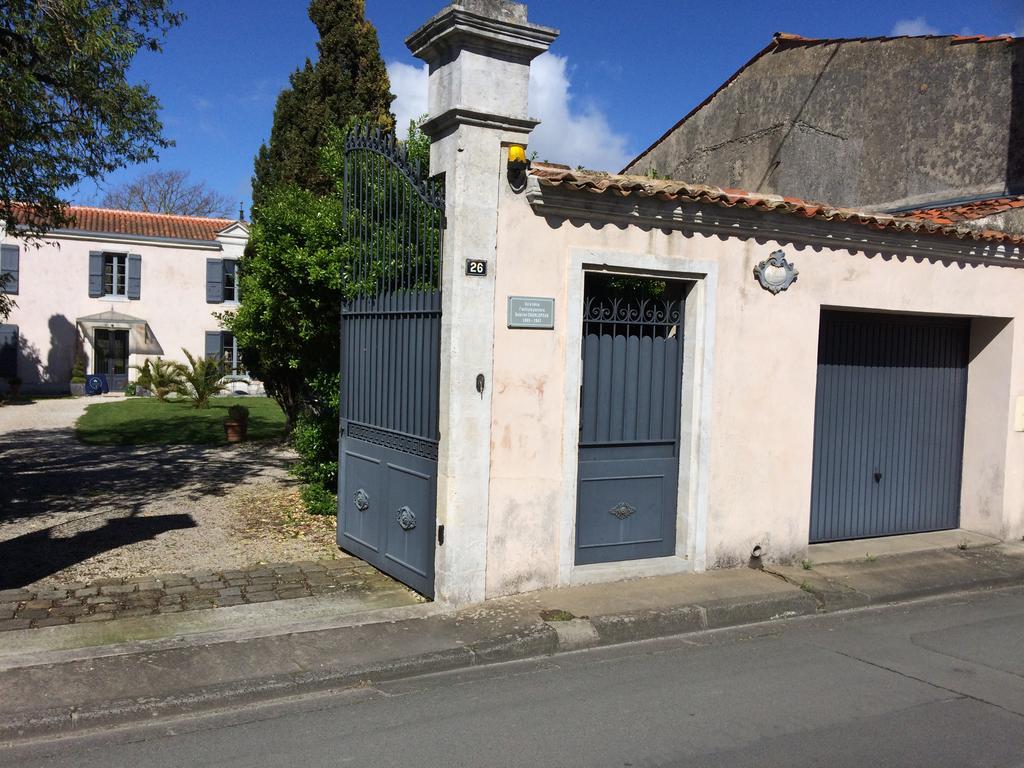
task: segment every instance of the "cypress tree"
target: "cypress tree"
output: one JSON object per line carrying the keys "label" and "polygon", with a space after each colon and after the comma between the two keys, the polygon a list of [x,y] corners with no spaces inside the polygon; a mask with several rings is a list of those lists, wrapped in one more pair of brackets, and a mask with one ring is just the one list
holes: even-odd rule
{"label": "cypress tree", "polygon": [[291,183],[319,195],[331,193],[334,183],[321,168],[320,154],[332,129],[343,130],[353,118],[367,119],[385,129],[394,128],[394,119],[389,110],[393,99],[375,28],[365,17],[365,0],[312,0],[307,13],[319,32],[318,61],[314,64],[308,61],[290,76],[290,87],[282,91],[277,100],[269,143],[262,145],[255,160],[253,184],[253,203],[256,210],[265,200],[269,190]]}

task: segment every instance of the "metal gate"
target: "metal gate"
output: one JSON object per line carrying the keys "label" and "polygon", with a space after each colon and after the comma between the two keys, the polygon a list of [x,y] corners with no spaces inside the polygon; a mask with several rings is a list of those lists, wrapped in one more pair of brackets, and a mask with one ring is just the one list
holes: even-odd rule
{"label": "metal gate", "polygon": [[582,377],[575,563],[584,564],[666,556],[674,553],[677,504],[684,295],[682,283],[587,274],[583,328],[583,373]]}
{"label": "metal gate", "polygon": [[338,545],[424,594],[433,597],[437,480],[439,376],[441,306],[440,275],[444,220],[444,185],[410,160],[393,135],[363,128],[353,131],[345,140],[345,193],[348,240],[352,247],[347,277],[348,297],[342,309],[341,409]]}
{"label": "metal gate", "polygon": [[821,317],[815,423],[810,542],[818,542],[958,528],[966,403],[969,321],[950,318],[932,318],[826,311]]}

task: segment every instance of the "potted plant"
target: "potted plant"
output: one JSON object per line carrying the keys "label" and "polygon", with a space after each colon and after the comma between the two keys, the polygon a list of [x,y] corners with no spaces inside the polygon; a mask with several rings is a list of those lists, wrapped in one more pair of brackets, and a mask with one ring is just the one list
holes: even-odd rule
{"label": "potted plant", "polygon": [[86,379],[85,374],[85,362],[81,357],[77,357],[72,369],[69,388],[72,395],[77,396],[84,396]]}
{"label": "potted plant", "polygon": [[22,379],[16,375],[8,378],[9,390],[11,399],[16,398],[20,395],[20,390],[22,383]]}
{"label": "potted plant", "polygon": [[235,443],[244,441],[247,436],[249,413],[248,407],[240,405],[233,405],[228,408],[228,417],[224,422],[225,435],[229,443]]}

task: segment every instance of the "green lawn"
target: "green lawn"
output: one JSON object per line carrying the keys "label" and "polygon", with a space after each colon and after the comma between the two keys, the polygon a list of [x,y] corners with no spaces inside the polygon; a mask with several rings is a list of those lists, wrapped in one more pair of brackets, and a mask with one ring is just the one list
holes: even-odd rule
{"label": "green lawn", "polygon": [[284,414],[274,400],[264,397],[214,397],[209,409],[196,409],[186,402],[161,402],[154,398],[129,398],[123,401],[97,403],[89,406],[75,425],[77,436],[86,443],[113,445],[152,444],[211,444],[226,443],[223,425],[229,406],[239,404],[246,406],[250,411],[248,434],[248,441],[283,438],[285,419]]}

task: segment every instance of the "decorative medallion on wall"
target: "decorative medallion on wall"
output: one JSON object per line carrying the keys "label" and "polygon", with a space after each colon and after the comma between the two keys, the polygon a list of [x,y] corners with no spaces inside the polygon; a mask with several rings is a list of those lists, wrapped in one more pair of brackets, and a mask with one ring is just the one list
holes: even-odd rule
{"label": "decorative medallion on wall", "polygon": [[625,520],[637,512],[636,508],[625,502],[621,502],[608,511],[609,513],[620,520]]}
{"label": "decorative medallion on wall", "polygon": [[781,249],[770,254],[769,258],[759,263],[754,269],[754,275],[762,287],[774,295],[786,290],[797,280],[798,274],[796,267],[787,260],[785,254]]}
{"label": "decorative medallion on wall", "polygon": [[403,530],[408,531],[416,527],[416,517],[415,515],[408,506],[403,506],[398,510],[396,518],[398,523]]}
{"label": "decorative medallion on wall", "polygon": [[361,512],[366,511],[369,507],[369,497],[366,491],[362,489],[358,489],[353,496],[353,502],[356,508]]}

